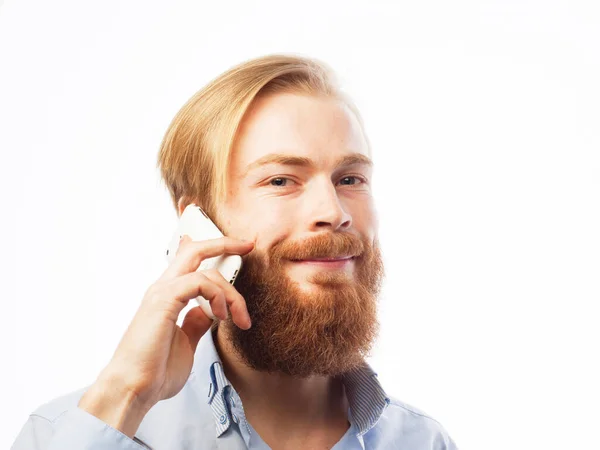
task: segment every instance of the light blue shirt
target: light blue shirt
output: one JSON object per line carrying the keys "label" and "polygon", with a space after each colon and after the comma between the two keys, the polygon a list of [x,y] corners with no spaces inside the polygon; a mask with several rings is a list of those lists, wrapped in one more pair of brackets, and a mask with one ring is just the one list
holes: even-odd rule
{"label": "light blue shirt", "polygon": [[[175,397],[158,402],[146,415],[133,440],[76,406],[87,387],[54,400],[40,407],[30,415],[11,449],[18,450],[141,450],[150,448],[156,450],[237,449],[263,450],[269,448],[246,419],[240,397],[225,376],[211,333],[207,332],[198,345],[191,374],[183,388]],[[363,367],[345,374],[342,378],[349,405],[348,418],[351,426],[332,449],[337,450],[403,449],[408,450],[456,450],[455,444],[438,422],[415,408],[386,395],[372,369],[365,363]]]}

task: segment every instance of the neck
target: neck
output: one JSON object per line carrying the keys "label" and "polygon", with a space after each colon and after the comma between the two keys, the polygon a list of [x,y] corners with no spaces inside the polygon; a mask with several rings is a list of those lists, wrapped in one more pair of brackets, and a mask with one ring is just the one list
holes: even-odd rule
{"label": "neck", "polygon": [[282,442],[274,435],[279,433],[287,438],[296,430],[305,434],[309,430],[319,435],[319,430],[335,431],[337,441],[349,426],[347,417],[348,405],[343,384],[339,378],[315,375],[305,378],[297,378],[285,374],[260,372],[247,366],[233,348],[227,336],[227,330],[222,325],[217,328],[214,338],[216,348],[222,361],[225,374],[242,401],[246,418],[267,443],[266,436],[271,436],[275,442]]}

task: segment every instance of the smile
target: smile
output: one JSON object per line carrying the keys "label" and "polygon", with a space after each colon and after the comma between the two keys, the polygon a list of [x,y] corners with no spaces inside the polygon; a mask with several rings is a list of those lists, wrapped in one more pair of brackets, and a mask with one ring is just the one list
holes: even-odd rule
{"label": "smile", "polygon": [[342,268],[353,261],[355,257],[349,256],[345,257],[327,258],[319,258],[299,260],[292,260],[295,264],[311,265],[327,269],[335,269]]}

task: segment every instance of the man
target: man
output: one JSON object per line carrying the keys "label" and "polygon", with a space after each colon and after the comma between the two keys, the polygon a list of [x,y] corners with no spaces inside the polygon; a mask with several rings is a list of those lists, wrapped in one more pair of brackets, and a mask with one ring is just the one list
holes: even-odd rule
{"label": "man", "polygon": [[[319,61],[295,56],[273,55],[246,62],[226,72],[192,97],[171,122],[160,149],[158,164],[179,215],[190,202],[201,206],[227,237],[198,243],[184,236],[173,262],[148,290],[112,358],[92,386],[46,404],[32,414],[12,448],[16,450],[67,449],[368,449],[455,449],[454,443],[436,421],[415,409],[388,396],[364,359],[377,333],[376,303],[383,273],[371,187],[372,173],[371,151],[357,110],[338,88],[331,71]],[[196,271],[202,260],[224,254],[242,254],[244,263],[234,288],[217,271]],[[180,327],[176,321],[189,300],[199,295],[209,300],[216,319],[213,324],[198,306],[188,310]]]}

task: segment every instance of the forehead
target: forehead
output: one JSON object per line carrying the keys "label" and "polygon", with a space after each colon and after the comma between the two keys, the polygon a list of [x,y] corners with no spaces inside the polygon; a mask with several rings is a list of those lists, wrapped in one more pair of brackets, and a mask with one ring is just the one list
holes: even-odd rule
{"label": "forehead", "polygon": [[336,99],[283,93],[257,98],[241,123],[233,150],[230,168],[235,172],[243,172],[245,168],[266,155],[275,153],[284,155],[306,157],[318,164],[332,163],[347,154],[360,153],[369,156],[368,146],[357,118],[344,102]]}

